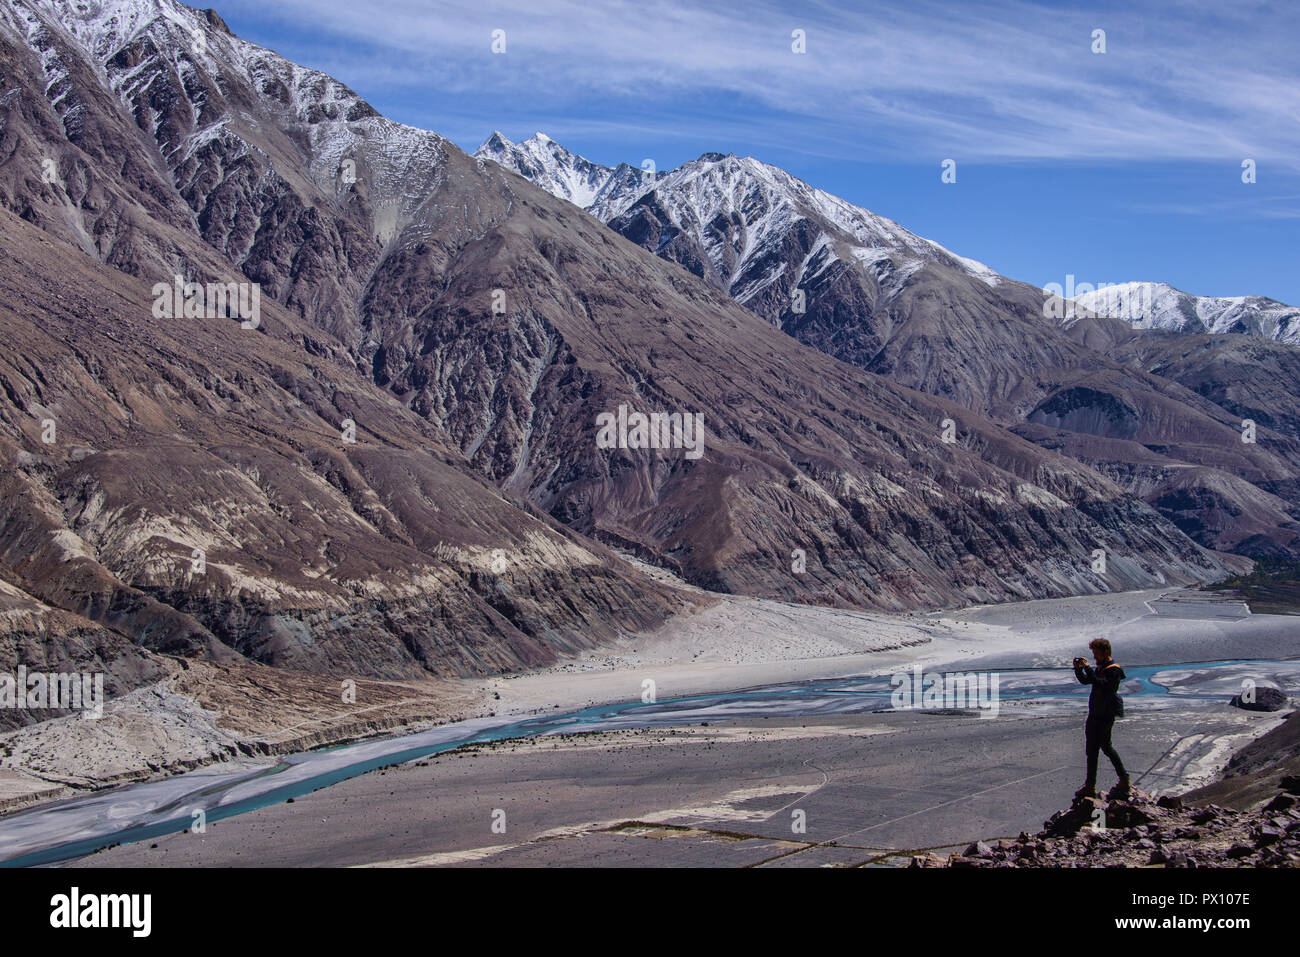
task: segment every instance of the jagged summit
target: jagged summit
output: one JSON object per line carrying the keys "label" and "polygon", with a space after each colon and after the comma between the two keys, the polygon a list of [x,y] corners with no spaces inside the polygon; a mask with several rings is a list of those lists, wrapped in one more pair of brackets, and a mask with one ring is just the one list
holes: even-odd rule
{"label": "jagged summit", "polygon": [[540,131],[520,143],[514,143],[498,131],[493,133],[473,154],[479,158],[492,160],[532,181],[553,194],[584,208],[589,208],[601,200],[617,181],[618,168],[605,167],[574,154]]}
{"label": "jagged summit", "polygon": [[1104,287],[1073,297],[1076,303],[1097,314],[1119,318],[1140,329],[1154,329],[1186,333],[1239,334],[1271,339],[1300,346],[1300,309],[1263,296],[1215,297],[1196,296],[1162,282],[1128,282]]}
{"label": "jagged summit", "polygon": [[[783,286],[810,281],[832,264],[839,261],[906,274],[927,262],[940,262],[962,270],[991,285],[1001,279],[993,270],[906,230],[897,223],[816,188],[785,171],[754,158],[709,151],[675,169],[655,174],[634,171],[627,163],[614,168],[593,163],[540,132],[517,146],[495,133],[474,155],[494,160],[577,205],[626,234],[628,225],[621,217],[637,215],[633,207],[650,204],[663,221],[661,227],[697,247],[707,262],[709,278],[743,304],[748,304],[784,276]],[[800,264],[789,263],[781,253],[793,232],[812,234],[817,233]]]}
{"label": "jagged summit", "polygon": [[[496,132],[474,155],[495,160],[584,209],[635,240],[647,232],[634,207],[652,208],[659,220],[654,251],[705,275],[743,304],[762,303],[764,291],[775,282],[783,288],[805,284],[834,262],[891,274],[895,289],[928,262],[954,266],[992,286],[1009,281],[983,264],[909,232],[895,222],[814,187],[783,170],[756,159],[711,151],[677,168],[657,175],[619,176],[631,166],[610,167],[592,163],[539,131],[517,147]],[[1196,296],[1159,282],[1128,282],[1073,297],[1077,304],[1093,314],[1123,319],[1135,327],[1193,333],[1244,334],[1300,345],[1300,309],[1260,296],[1221,298]],[[805,257],[793,276],[781,250],[790,245],[792,232],[817,236],[810,244],[800,244]],[[680,245],[689,240],[694,247],[690,256],[673,254],[662,239],[667,232],[667,243]],[[767,272],[752,268],[756,262],[765,264]],[[758,310],[772,318],[770,308]]]}

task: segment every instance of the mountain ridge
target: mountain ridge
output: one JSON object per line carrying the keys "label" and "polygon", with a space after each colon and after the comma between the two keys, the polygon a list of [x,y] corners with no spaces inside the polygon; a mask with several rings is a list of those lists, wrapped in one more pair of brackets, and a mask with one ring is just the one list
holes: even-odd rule
{"label": "mountain ridge", "polygon": [[[920,391],[947,398],[1108,474],[1182,523],[1203,545],[1264,555],[1293,554],[1300,545],[1300,447],[1293,443],[1300,414],[1298,395],[1260,380],[1231,358],[1249,348],[1239,337],[1222,337],[1206,345],[1214,359],[1154,361],[1168,339],[1068,299],[1075,289],[1043,290],[1005,277],[758,161],[713,153],[659,176],[639,178],[629,188],[608,192],[615,168],[602,167],[604,199],[587,208],[614,231],[702,278],[806,345]],[[520,148],[496,134],[476,153],[528,174],[537,167],[518,161],[524,151],[564,167],[587,162],[546,137],[544,154],[534,149],[536,137]],[[1284,343],[1263,346],[1286,384],[1300,377],[1300,351]],[[1233,444],[1248,422],[1276,431],[1261,448]],[[1254,515],[1234,530],[1231,515]],[[1152,472],[1152,449],[1164,465]],[[552,170],[538,177],[543,184],[559,174]],[[1189,475],[1202,484],[1189,491]],[[1188,499],[1203,503],[1188,512]]]}
{"label": "mountain ridge", "polygon": [[1193,295],[1162,282],[1129,282],[1104,286],[1072,297],[1074,302],[1094,314],[1110,316],[1124,320],[1137,329],[1151,329],[1193,334],[1246,335],[1300,346],[1300,309],[1263,296],[1211,297]]}
{"label": "mountain ridge", "polygon": [[[521,143],[514,143],[497,130],[474,151],[473,156],[491,159],[624,231],[615,221],[655,189],[672,189],[685,178],[698,177],[702,168],[728,162],[744,164],[769,176],[773,173],[788,179],[825,209],[841,209],[840,224],[855,217],[882,224],[878,229],[879,238],[893,238],[890,249],[914,249],[925,244],[965,265],[974,274],[993,285],[1008,279],[978,261],[962,256],[904,229],[897,223],[822,190],[776,167],[753,158],[710,151],[665,173],[618,180],[622,171],[640,172],[625,162],[613,167],[595,163],[566,148],[540,130]],[[1300,309],[1263,296],[1213,297],[1191,295],[1166,283],[1137,281],[1111,284],[1074,295],[1068,289],[1058,293],[1086,314],[1124,319],[1136,328],[1222,334],[1239,333],[1274,339],[1294,345],[1300,344]],[[584,170],[591,185],[587,190],[566,190],[563,186],[575,169]],[[745,289],[732,296],[742,303],[748,301]]]}

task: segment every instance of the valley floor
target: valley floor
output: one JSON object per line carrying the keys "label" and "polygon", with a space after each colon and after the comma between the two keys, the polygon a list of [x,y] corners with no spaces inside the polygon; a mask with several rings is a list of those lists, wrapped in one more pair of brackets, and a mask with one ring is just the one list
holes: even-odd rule
{"label": "valley floor", "polygon": [[[997,720],[909,713],[741,721],[665,730],[596,733],[498,742],[356,777],[302,798],[210,824],[204,834],[178,834],[118,847],[73,862],[75,866],[398,866],[465,865],[741,866],[906,865],[920,849],[950,851],[977,839],[1031,832],[1066,802],[1082,778],[1082,733],[1077,715],[1019,716]],[[1190,715],[1180,710],[1153,714],[1122,729],[1117,741],[1147,790],[1184,789],[1188,767],[1213,756],[1220,739],[1257,733],[1276,724],[1274,717],[1226,710],[1199,718],[1191,753],[1178,754]],[[505,833],[493,832],[493,820],[504,821]],[[1212,774],[1212,762],[1195,770]]]}
{"label": "valley floor", "polygon": [[[110,849],[73,862],[76,866],[159,865],[706,864],[744,865],[907,864],[913,851],[1034,830],[1069,798],[1082,779],[1082,697],[1068,701],[1007,703],[996,720],[920,712],[753,716],[651,728],[547,736],[479,744],[353,777],[322,790],[208,824],[205,834],[173,834]],[[1248,615],[1239,601],[1178,589],[966,609],[941,615],[877,616],[730,598],[657,634],[537,673],[464,685],[466,695],[487,697],[498,715],[567,711],[597,703],[638,701],[649,677],[659,700],[806,679],[889,673],[919,664],[928,671],[1062,668],[1097,635],[1108,636],[1125,666],[1300,657],[1300,628],[1295,617]],[[1234,749],[1278,724],[1280,715],[1244,712],[1226,705],[1240,675],[1215,678],[1191,668],[1166,670],[1164,678],[1205,696],[1134,699],[1130,717],[1117,726],[1116,743],[1144,791],[1179,792],[1213,780]]]}
{"label": "valley floor", "polygon": [[801,680],[865,674],[886,674],[920,665],[926,668],[1067,667],[1075,656],[1088,656],[1087,643],[1098,636],[1112,640],[1118,660],[1127,665],[1243,658],[1268,658],[1300,654],[1300,618],[1249,614],[1243,602],[1230,596],[1190,589],[1161,589],[985,606],[940,613],[889,616],[730,596],[696,614],[680,616],[656,633],[536,672],[490,680],[478,686],[499,698],[498,713],[534,713],[557,707],[565,709],[640,698],[646,678],[653,680],[658,699]]}

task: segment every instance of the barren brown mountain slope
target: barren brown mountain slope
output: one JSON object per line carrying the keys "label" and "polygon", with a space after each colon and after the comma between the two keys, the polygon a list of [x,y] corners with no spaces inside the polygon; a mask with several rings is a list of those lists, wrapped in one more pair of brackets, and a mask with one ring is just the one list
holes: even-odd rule
{"label": "barren brown mountain slope", "polygon": [[[0,533],[0,575],[27,616],[5,636],[3,664],[100,663],[130,686],[158,672],[146,651],[255,661],[318,672],[392,677],[489,673],[553,661],[556,655],[657,624],[685,603],[675,593],[644,578],[601,547],[506,499],[472,472],[439,430],[343,366],[307,354],[290,341],[297,318],[270,304],[257,331],[233,319],[157,320],[144,285],[0,211],[3,264],[0,273],[0,455],[4,462]],[[357,422],[355,443],[344,442],[342,421]]]}

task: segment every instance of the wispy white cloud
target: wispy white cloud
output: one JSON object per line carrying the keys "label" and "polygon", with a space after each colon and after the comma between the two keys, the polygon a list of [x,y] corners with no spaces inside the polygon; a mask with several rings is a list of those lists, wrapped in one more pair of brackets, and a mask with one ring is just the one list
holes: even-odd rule
{"label": "wispy white cloud", "polygon": [[[1300,167],[1300,79],[1293,47],[1300,34],[1300,13],[1288,4],[1182,2],[1104,6],[1088,12],[1017,0],[971,5],[922,0],[831,6],[674,0],[657,3],[496,0],[478,2],[279,0],[272,14],[261,0],[226,0],[224,8],[264,19],[273,15],[296,27],[294,53],[366,93],[423,94],[429,118],[447,115],[456,127],[468,120],[467,102],[487,126],[498,125],[485,102],[543,104],[549,115],[584,116],[615,131],[621,122],[679,137],[687,130],[770,117],[767,128],[791,149],[885,157],[950,156],[972,161],[1041,159],[1258,161]],[[491,54],[491,32],[506,31],[507,54]],[[791,31],[806,30],[807,54],[791,52]],[[1092,30],[1105,29],[1107,53],[1091,53]]]}
{"label": "wispy white cloud", "polygon": [[1242,201],[1216,201],[1137,203],[1133,207],[1136,212],[1163,215],[1192,216],[1218,220],[1230,219],[1255,220],[1300,220],[1300,196],[1294,195],[1279,196],[1269,195],[1261,198]]}

